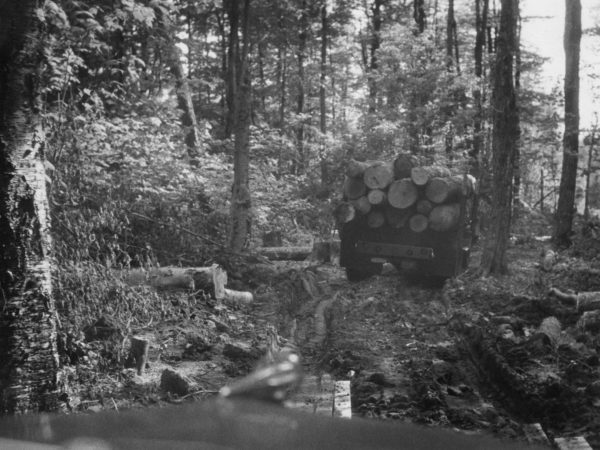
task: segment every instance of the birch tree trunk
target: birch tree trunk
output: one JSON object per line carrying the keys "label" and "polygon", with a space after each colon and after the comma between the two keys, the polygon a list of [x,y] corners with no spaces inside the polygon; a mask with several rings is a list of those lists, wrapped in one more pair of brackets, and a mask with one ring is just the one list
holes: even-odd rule
{"label": "birch tree trunk", "polygon": [[497,45],[497,52],[493,75],[492,110],[493,131],[492,140],[492,216],[490,221],[491,225],[484,243],[481,266],[484,274],[501,274],[507,272],[506,252],[508,244],[512,214],[512,186],[514,166],[515,149],[518,144],[518,114],[513,75],[516,26],[515,21],[515,8],[518,4],[516,0],[502,0],[499,35]]}
{"label": "birch tree trunk", "polygon": [[579,116],[579,74],[580,44],[582,31],[581,26],[581,5],[580,0],[565,0],[566,8],[564,38],[565,62],[565,78],[564,82],[565,102],[565,128],[563,142],[563,160],[558,205],[556,213],[556,226],[554,236],[555,242],[558,246],[565,247],[571,244],[572,225],[575,207],[575,196],[578,160]]}
{"label": "birch tree trunk", "polygon": [[48,205],[43,157],[44,134],[39,116],[40,106],[36,88],[39,77],[39,46],[43,44],[35,17],[36,0],[24,0],[20,2],[0,2],[0,414],[31,412],[56,409],[57,376],[59,363],[57,349],[57,318],[54,300],[51,294],[51,274]]}

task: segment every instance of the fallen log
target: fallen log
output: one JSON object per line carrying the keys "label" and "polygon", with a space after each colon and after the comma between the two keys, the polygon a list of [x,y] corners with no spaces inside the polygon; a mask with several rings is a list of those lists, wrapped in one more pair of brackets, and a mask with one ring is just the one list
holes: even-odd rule
{"label": "fallen log", "polygon": [[344,195],[347,199],[352,200],[359,198],[367,194],[367,188],[361,177],[346,177],[343,188]]}
{"label": "fallen log", "polygon": [[438,166],[421,166],[417,167],[413,167],[411,170],[411,178],[414,184],[418,186],[424,186],[431,180],[436,177],[450,177],[451,173],[449,169],[444,167]]}
{"label": "fallen log", "polygon": [[362,196],[357,199],[353,200],[350,201],[351,205],[353,206],[357,213],[361,215],[365,215],[368,214],[371,209],[372,205],[367,196]]}
{"label": "fallen log", "polygon": [[448,204],[439,205],[433,208],[429,215],[429,226],[432,230],[439,231],[446,231],[451,229],[459,223],[460,217],[460,204],[456,203]]}
{"label": "fallen log", "polygon": [[287,247],[265,247],[256,249],[257,253],[271,260],[278,260],[301,261],[305,260],[311,253],[313,248],[312,246],[295,246]]}
{"label": "fallen log", "polygon": [[364,184],[370,189],[386,189],[394,179],[394,173],[392,164],[381,162],[377,162],[368,167],[364,172],[363,179]]}
{"label": "fallen log", "polygon": [[585,311],[580,318],[577,323],[577,327],[585,331],[596,332],[600,330],[600,310],[596,310],[594,311]]}
{"label": "fallen log", "polygon": [[380,210],[376,209],[372,209],[369,213],[367,217],[367,223],[370,228],[378,228],[384,225],[385,223],[385,217],[384,213]]}
{"label": "fallen log", "polygon": [[402,209],[410,207],[417,201],[418,195],[417,187],[413,183],[410,178],[404,178],[406,179],[397,180],[391,183],[387,193],[388,203],[396,208]]}
{"label": "fallen log", "polygon": [[564,292],[556,288],[551,288],[549,293],[555,296],[562,301],[575,307],[577,311],[587,311],[600,310],[600,291],[584,292],[576,293],[578,294]]}
{"label": "fallen log", "polygon": [[158,289],[176,289],[205,290],[210,292],[216,300],[220,300],[237,303],[248,303],[253,301],[253,295],[249,292],[236,291],[224,288],[227,283],[227,274],[222,268],[215,264],[209,267],[193,267],[189,268],[175,267],[170,267],[156,268],[148,270],[140,269],[132,269],[122,274],[122,278],[125,283],[132,286],[148,285]]}
{"label": "fallen log", "polygon": [[429,224],[429,219],[425,215],[417,213],[411,216],[409,220],[409,228],[414,232],[420,233],[426,230]]}
{"label": "fallen log", "polygon": [[326,240],[322,241],[314,241],[312,246],[275,247],[266,247],[255,249],[257,253],[271,260],[279,260],[302,261],[309,259],[308,258],[322,262],[330,262],[334,253],[339,252],[339,241],[333,240]]}
{"label": "fallen log", "polygon": [[372,205],[381,205],[385,203],[387,198],[386,194],[383,190],[379,189],[372,189],[374,190],[370,190],[367,196],[368,202]]}
{"label": "fallen log", "polygon": [[434,203],[439,204],[454,201],[458,201],[462,196],[466,197],[470,196],[472,192],[469,183],[466,183],[463,176],[452,176],[450,177],[437,177],[430,180],[425,189],[425,195],[427,199]]}
{"label": "fallen log", "polygon": [[398,209],[389,205],[385,208],[384,212],[386,220],[389,226],[396,229],[403,228],[407,223],[410,217],[414,212],[412,209]]}
{"label": "fallen log", "polygon": [[334,211],[334,215],[335,219],[338,224],[343,224],[347,223],[351,221],[355,218],[356,214],[355,206],[349,202],[343,202],[338,204]]}
{"label": "fallen log", "polygon": [[418,166],[418,159],[415,155],[408,153],[400,153],[395,159],[393,164],[394,170],[394,175],[396,179],[410,178],[412,168]]}

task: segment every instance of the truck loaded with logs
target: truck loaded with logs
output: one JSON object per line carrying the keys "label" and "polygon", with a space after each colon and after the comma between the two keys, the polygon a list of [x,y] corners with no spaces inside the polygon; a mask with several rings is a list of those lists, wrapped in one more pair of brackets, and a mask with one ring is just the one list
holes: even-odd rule
{"label": "truck loaded with logs", "polygon": [[399,269],[415,270],[422,274],[444,277],[455,276],[466,268],[471,244],[469,225],[472,200],[476,182],[472,176],[452,173],[448,168],[434,165],[419,165],[416,156],[409,154],[399,154],[393,162],[364,162],[350,160],[346,169],[346,176],[343,188],[343,201],[335,208],[335,216],[341,240],[340,265],[345,267],[348,280],[355,281],[380,273],[384,262],[390,262]]}

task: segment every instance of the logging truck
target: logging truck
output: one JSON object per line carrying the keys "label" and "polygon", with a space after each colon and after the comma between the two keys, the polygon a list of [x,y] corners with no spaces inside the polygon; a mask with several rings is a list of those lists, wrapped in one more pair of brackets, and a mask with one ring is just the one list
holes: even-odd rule
{"label": "logging truck", "polygon": [[466,269],[471,245],[471,238],[469,225],[473,194],[475,189],[475,179],[469,175],[456,175],[445,167],[419,165],[414,155],[401,154],[392,163],[350,161],[347,167],[343,191],[343,199],[334,212],[341,241],[340,254],[340,265],[345,268],[348,280],[357,281],[380,273],[385,262],[392,263],[397,269],[413,271],[422,274],[447,278],[454,276]]}

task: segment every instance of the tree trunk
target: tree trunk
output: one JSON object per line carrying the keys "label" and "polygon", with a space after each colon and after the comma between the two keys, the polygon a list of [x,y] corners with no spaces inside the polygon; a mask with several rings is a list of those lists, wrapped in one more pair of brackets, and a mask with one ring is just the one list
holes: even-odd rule
{"label": "tree trunk", "polygon": [[225,76],[226,96],[226,104],[227,108],[226,112],[225,129],[225,138],[230,138],[233,132],[234,124],[237,118],[237,101],[238,91],[237,80],[239,76],[236,71],[240,68],[238,63],[239,55],[239,38],[238,34],[239,26],[239,10],[232,0],[224,0],[224,6],[228,14],[229,24],[229,37],[227,45],[226,72]]}
{"label": "tree trunk", "polygon": [[448,5],[447,19],[446,36],[446,68],[450,73],[456,65],[457,74],[458,72],[458,60],[454,61],[454,52],[455,46],[456,30],[457,26],[454,13],[454,0],[449,0]]}
{"label": "tree trunk", "polygon": [[181,60],[181,52],[177,46],[173,44],[170,65],[170,69],[175,78],[175,85],[177,96],[178,106],[182,112],[182,117],[181,119],[185,135],[185,142],[188,155],[193,162],[201,153],[201,136],[199,131],[189,83],[185,74]]}
{"label": "tree trunk", "polygon": [[[484,74],[483,67],[483,52],[485,47],[488,7],[488,0],[476,0],[475,2],[476,12],[476,36],[474,54],[475,77],[477,77],[476,86],[473,93],[475,106],[475,110],[473,122],[473,146],[469,156],[469,173],[474,176],[477,180],[481,180],[480,158],[483,145],[483,126],[484,122],[483,91]],[[477,191],[473,200],[470,229],[475,243],[478,241],[479,216],[478,212],[479,208],[479,196]],[[483,1],[483,8],[480,4]]]}
{"label": "tree trunk", "polygon": [[0,106],[0,414],[23,413],[57,409],[57,376],[59,363],[57,349],[57,315],[51,288],[51,263],[49,257],[51,249],[45,175],[43,159],[43,147],[45,136],[38,113],[41,109],[37,88],[42,40],[35,20],[37,1],[24,0],[20,2],[0,2]]}
{"label": "tree trunk", "polygon": [[502,0],[500,26],[497,47],[497,52],[493,75],[492,112],[493,127],[492,146],[492,197],[490,229],[485,241],[482,256],[482,270],[484,274],[501,274],[507,272],[506,250],[508,245],[512,213],[512,186],[515,150],[518,140],[518,115],[513,76],[513,59],[516,32],[515,13],[516,0]]}
{"label": "tree trunk", "polygon": [[565,101],[565,128],[563,142],[563,160],[558,203],[556,214],[556,226],[554,236],[555,243],[561,247],[568,247],[571,243],[572,224],[575,208],[575,195],[578,159],[579,111],[579,70],[581,31],[581,5],[580,0],[565,0],[566,8],[564,38],[565,62],[565,79],[564,83]]}
{"label": "tree trunk", "polygon": [[301,6],[300,29],[298,37],[298,51],[297,55],[298,65],[298,78],[296,104],[296,112],[298,116],[298,123],[296,129],[297,160],[295,164],[295,173],[300,174],[304,172],[306,168],[307,158],[305,154],[304,135],[304,120],[301,116],[304,114],[305,102],[305,68],[306,50],[308,35],[308,28],[307,5],[305,0],[303,0]]}
{"label": "tree trunk", "polygon": [[425,29],[426,25],[425,3],[424,0],[414,0],[413,7],[413,17],[417,26],[419,33],[423,33]]}
{"label": "tree trunk", "polygon": [[587,221],[589,218],[589,199],[590,181],[592,174],[593,169],[594,151],[595,144],[596,138],[596,131],[595,127],[592,131],[590,138],[588,154],[587,169],[585,174],[586,178],[585,190],[584,209],[584,217]]}
{"label": "tree trunk", "polygon": [[[327,4],[325,1],[321,8],[321,43],[320,76],[319,96],[320,110],[320,130],[323,140],[327,131],[327,116],[326,93],[326,81],[328,34]],[[329,173],[324,141],[321,145],[320,153],[321,183],[322,190],[326,190],[329,184]]]}
{"label": "tree trunk", "polygon": [[[249,154],[251,110],[250,112],[251,95],[250,76],[248,64],[249,44],[249,28],[250,0],[245,0],[243,4],[242,29],[242,36],[243,40],[241,54],[237,34],[237,25],[230,28],[236,32],[230,36],[230,41],[234,41],[233,53],[235,56],[232,61],[235,67],[235,87],[234,116],[235,120],[233,128],[234,132],[234,176],[231,201],[231,228],[229,244],[230,249],[234,251],[240,251],[245,247],[250,233],[251,217],[251,198],[249,186]],[[234,0],[228,0],[227,4],[231,13],[230,17],[239,17],[238,2]]]}
{"label": "tree trunk", "polygon": [[374,113],[377,109],[377,102],[378,90],[374,72],[378,69],[378,57],[377,53],[380,47],[381,41],[381,35],[380,37],[382,23],[381,8],[383,4],[383,0],[374,0],[374,1],[371,7],[372,13],[372,29],[370,51],[370,60],[368,72],[369,102],[369,112]]}

